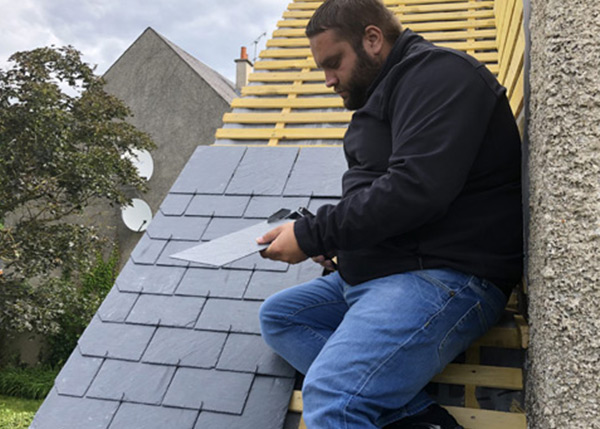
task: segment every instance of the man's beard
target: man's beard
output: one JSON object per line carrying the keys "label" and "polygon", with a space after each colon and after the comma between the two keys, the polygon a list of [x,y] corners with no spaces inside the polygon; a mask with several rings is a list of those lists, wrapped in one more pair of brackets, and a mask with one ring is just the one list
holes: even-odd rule
{"label": "man's beard", "polygon": [[368,56],[361,44],[355,50],[357,57],[356,63],[347,84],[343,87],[337,87],[335,91],[342,92],[347,92],[348,96],[344,100],[345,107],[350,110],[355,110],[361,108],[366,102],[368,97],[367,92],[370,86],[378,75],[381,69],[381,64]]}

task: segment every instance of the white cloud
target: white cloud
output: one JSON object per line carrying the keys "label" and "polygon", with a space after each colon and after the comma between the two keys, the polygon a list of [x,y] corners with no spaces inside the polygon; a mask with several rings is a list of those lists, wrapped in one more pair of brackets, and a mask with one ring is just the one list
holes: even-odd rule
{"label": "white cloud", "polygon": [[268,35],[260,41],[261,48],[270,36],[290,0],[119,0],[18,0],[0,0],[0,67],[5,67],[7,58],[14,52],[49,45],[72,45],[83,53],[87,62],[98,65],[97,73],[103,73],[147,27],[151,27],[180,47],[232,80],[235,67],[233,60],[239,56],[240,46],[246,46],[251,57],[254,51],[253,41],[265,31]]}

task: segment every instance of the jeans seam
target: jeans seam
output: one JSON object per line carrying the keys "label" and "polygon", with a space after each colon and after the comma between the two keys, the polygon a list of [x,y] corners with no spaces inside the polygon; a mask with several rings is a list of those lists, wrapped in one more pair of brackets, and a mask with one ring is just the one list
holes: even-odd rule
{"label": "jeans seam", "polygon": [[458,293],[466,287],[468,287],[471,282],[476,276],[470,275],[465,282],[461,283],[461,287],[456,291],[448,286],[448,285],[441,280],[435,277],[429,275],[422,272],[414,272],[414,275],[430,283],[443,289],[449,293],[453,292]]}
{"label": "jeans seam", "polygon": [[347,409],[351,401],[360,394],[373,376],[394,356],[412,340],[417,335],[424,331],[431,323],[446,307],[451,300],[447,300],[441,308],[436,312],[422,325],[420,329],[416,331],[400,345],[396,348],[383,359],[379,363],[373,370],[368,373],[368,376],[364,377],[356,386],[361,386],[354,389],[354,393],[349,395],[349,397],[344,406],[344,423],[347,428],[347,422],[346,417],[348,413]]}
{"label": "jeans seam", "polygon": [[296,316],[303,311],[315,308],[320,306],[334,304],[344,303],[346,301],[340,300],[335,301],[330,301],[303,307],[303,308],[296,311],[287,315],[282,315],[288,324],[293,325],[300,327],[304,329],[317,338],[325,343],[328,339],[316,331],[308,325],[292,320],[293,317]]}
{"label": "jeans seam", "polygon": [[292,313],[282,316],[288,319],[292,317],[293,317],[306,310],[313,309],[321,306],[335,304],[346,303],[346,301],[342,300],[338,300],[336,301],[331,301],[323,302],[316,304],[308,306],[303,307]]}
{"label": "jeans seam", "polygon": [[438,347],[438,360],[440,367],[442,364],[442,350],[448,338],[463,321],[472,311],[476,311],[480,326],[484,330],[481,332],[486,332],[488,324],[483,315],[483,310],[481,305],[481,301],[478,301],[468,309],[463,315],[446,333],[440,343]]}

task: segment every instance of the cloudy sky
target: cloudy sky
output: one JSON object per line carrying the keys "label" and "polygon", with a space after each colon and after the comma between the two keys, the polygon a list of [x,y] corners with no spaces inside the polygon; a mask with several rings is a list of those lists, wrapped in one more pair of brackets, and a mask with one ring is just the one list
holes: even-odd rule
{"label": "cloudy sky", "polygon": [[147,27],[151,27],[177,45],[233,81],[235,77],[234,59],[239,57],[241,46],[247,46],[250,58],[254,57],[254,42],[263,32],[268,34],[258,42],[257,55],[276,27],[276,23],[291,0],[0,0],[0,68],[6,68],[8,57],[15,52],[53,44],[58,46],[71,45],[83,53],[85,62],[97,65],[97,73],[103,74]]}

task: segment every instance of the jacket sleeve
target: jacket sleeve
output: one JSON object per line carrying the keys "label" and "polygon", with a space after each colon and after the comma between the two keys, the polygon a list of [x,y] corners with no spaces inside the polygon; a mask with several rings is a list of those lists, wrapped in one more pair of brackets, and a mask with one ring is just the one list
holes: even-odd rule
{"label": "jacket sleeve", "polygon": [[294,228],[299,245],[306,254],[312,256],[335,250],[352,250],[371,247],[391,237],[396,237],[416,229],[441,217],[464,187],[482,141],[497,101],[497,94],[472,63],[461,57],[451,54],[433,52],[420,59],[420,67],[399,67],[392,71],[386,91],[390,98],[384,102],[392,136],[392,150],[389,159],[387,172],[374,180],[369,187],[361,189],[346,196],[335,206],[323,206],[313,219],[300,219]]}

